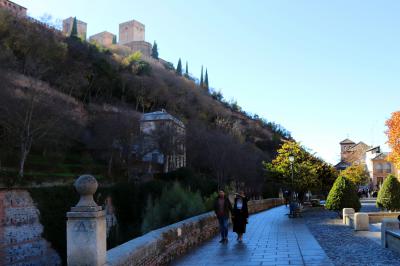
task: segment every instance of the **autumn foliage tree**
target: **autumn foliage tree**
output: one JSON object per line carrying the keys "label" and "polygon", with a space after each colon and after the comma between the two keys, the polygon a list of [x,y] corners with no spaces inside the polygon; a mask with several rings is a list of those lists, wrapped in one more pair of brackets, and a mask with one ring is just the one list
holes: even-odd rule
{"label": "autumn foliage tree", "polygon": [[358,185],[364,185],[368,183],[368,181],[369,177],[364,165],[351,165],[340,173],[341,175],[346,177],[355,184]]}
{"label": "autumn foliage tree", "polygon": [[[264,163],[265,168],[270,176],[274,177],[276,181],[284,186],[289,187],[298,192],[303,193],[312,190],[324,191],[326,189],[321,189],[322,184],[330,188],[336,176],[336,172],[332,168],[332,167],[313,155],[304,147],[294,141],[285,141],[278,151],[278,154],[271,163]],[[292,182],[291,171],[291,165],[289,159],[289,155],[293,155],[295,159],[293,166],[294,177]]]}
{"label": "autumn foliage tree", "polygon": [[400,166],[400,111],[399,111],[392,113],[392,114],[391,118],[386,121],[387,130],[386,133],[388,137],[388,143],[391,149],[391,153],[389,155],[389,160],[393,162],[396,166],[398,169]]}

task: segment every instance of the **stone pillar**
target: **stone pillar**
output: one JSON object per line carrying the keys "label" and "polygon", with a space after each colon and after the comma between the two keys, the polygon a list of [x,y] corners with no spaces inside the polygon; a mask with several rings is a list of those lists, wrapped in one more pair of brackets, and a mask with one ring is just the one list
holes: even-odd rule
{"label": "stone pillar", "polygon": [[67,213],[67,262],[68,266],[75,266],[79,265],[92,266],[101,266],[105,264],[106,260],[106,226],[105,211],[93,201],[93,194],[97,191],[98,184],[95,178],[89,175],[82,175],[75,181],[74,185],[77,191],[80,195],[80,199],[76,206],[71,208],[71,211]]}
{"label": "stone pillar", "polygon": [[381,246],[387,248],[386,239],[386,230],[389,229],[399,229],[399,224],[400,226],[399,220],[395,218],[385,218],[382,220],[381,229]]}
{"label": "stone pillar", "polygon": [[367,213],[363,213],[359,212],[354,214],[354,229],[357,231],[369,231],[369,217]]}
{"label": "stone pillar", "polygon": [[348,217],[346,216],[351,215],[353,215],[355,212],[356,211],[352,208],[343,208],[342,213],[343,224],[349,225],[349,222],[347,221]]}

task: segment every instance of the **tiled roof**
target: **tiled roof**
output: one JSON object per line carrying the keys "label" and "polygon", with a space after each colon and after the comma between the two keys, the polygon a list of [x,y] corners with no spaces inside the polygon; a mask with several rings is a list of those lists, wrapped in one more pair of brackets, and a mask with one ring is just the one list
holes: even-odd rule
{"label": "tiled roof", "polygon": [[356,143],[350,140],[351,139],[346,138],[346,139],[340,142],[340,144],[354,144]]}
{"label": "tiled roof", "polygon": [[376,146],[371,148],[367,150],[366,151],[366,152],[371,151],[375,149],[380,149],[380,146]]}
{"label": "tiled roof", "polygon": [[384,152],[383,153],[379,153],[371,160],[383,160],[381,159],[385,160],[388,154],[389,153]]}
{"label": "tiled roof", "polygon": [[371,147],[363,142],[361,140],[360,142],[356,144],[349,148],[349,150],[353,151],[356,150],[357,147],[363,146],[368,149],[372,148]]}
{"label": "tiled roof", "polygon": [[178,124],[182,127],[184,127],[184,124],[179,120],[165,111],[166,110],[161,110],[163,111],[159,111],[148,113],[143,114],[142,119],[141,117],[141,122],[148,121],[167,120],[171,120]]}

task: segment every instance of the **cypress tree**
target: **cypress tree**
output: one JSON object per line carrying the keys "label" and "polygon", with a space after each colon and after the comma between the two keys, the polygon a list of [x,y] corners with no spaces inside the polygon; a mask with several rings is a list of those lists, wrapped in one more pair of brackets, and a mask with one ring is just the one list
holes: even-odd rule
{"label": "cypress tree", "polygon": [[78,37],[77,21],[76,17],[74,17],[72,28],[71,32],[70,37]]}
{"label": "cypress tree", "polygon": [[387,210],[392,211],[399,211],[400,209],[400,183],[397,178],[393,175],[391,174],[386,177],[383,183],[381,188],[378,193],[378,196],[376,202],[377,207]]}
{"label": "cypress tree", "polygon": [[208,91],[209,87],[208,74],[207,67],[206,69],[205,76],[204,85],[205,89],[207,89]]}
{"label": "cypress tree", "polygon": [[200,86],[202,89],[204,85],[203,78],[203,67],[202,65],[201,70],[200,85]]}
{"label": "cypress tree", "polygon": [[188,62],[186,61],[185,75],[185,77],[189,78],[187,77],[189,77],[188,68]]}
{"label": "cypress tree", "polygon": [[352,208],[356,211],[360,211],[361,205],[357,193],[357,188],[355,184],[344,176],[339,176],[334,183],[328,195],[325,205],[326,209],[336,211],[340,213],[343,208]]}
{"label": "cypress tree", "polygon": [[154,41],[154,44],[153,44],[151,56],[155,59],[159,59],[158,48],[156,41]]}
{"label": "cypress tree", "polygon": [[113,37],[112,44],[117,44],[117,39],[115,34]]}
{"label": "cypress tree", "polygon": [[180,57],[177,65],[176,72],[179,76],[182,76],[182,65]]}

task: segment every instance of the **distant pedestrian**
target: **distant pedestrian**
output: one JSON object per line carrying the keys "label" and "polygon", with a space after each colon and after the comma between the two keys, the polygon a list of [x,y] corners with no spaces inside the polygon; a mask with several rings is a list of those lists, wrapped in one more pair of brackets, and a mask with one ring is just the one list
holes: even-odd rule
{"label": "distant pedestrian", "polygon": [[232,210],[232,206],[229,200],[225,195],[224,191],[220,190],[222,191],[219,191],[217,199],[215,201],[214,206],[214,210],[219,222],[219,226],[221,235],[221,238],[220,243],[227,243],[228,241],[228,226],[230,214]]}
{"label": "distant pedestrian", "polygon": [[285,207],[287,207],[289,200],[289,196],[290,194],[288,190],[285,190],[284,195]]}
{"label": "distant pedestrian", "polygon": [[246,231],[246,224],[248,223],[248,219],[249,213],[248,215],[247,199],[243,191],[241,191],[240,194],[236,194],[235,200],[232,212],[233,230],[233,232],[236,232],[238,236],[237,240],[241,243],[243,239],[243,235]]}

